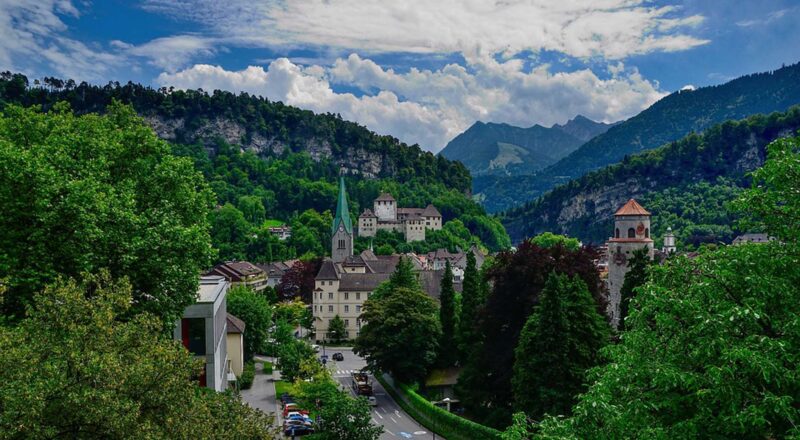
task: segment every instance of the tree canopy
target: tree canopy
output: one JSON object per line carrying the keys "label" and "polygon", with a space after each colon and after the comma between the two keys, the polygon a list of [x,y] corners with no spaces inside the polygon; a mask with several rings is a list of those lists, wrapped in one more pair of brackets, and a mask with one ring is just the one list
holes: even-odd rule
{"label": "tree canopy", "polygon": [[267,341],[269,334],[269,330],[272,325],[272,308],[266,297],[243,285],[232,287],[227,296],[227,311],[242,320],[247,325],[243,335],[244,343],[244,354],[246,359],[251,359],[255,354],[267,352]]}
{"label": "tree canopy", "polygon": [[35,293],[60,276],[77,277],[106,268],[115,277],[127,276],[131,282],[134,302],[133,312],[146,310],[159,317],[169,328],[195,296],[200,271],[209,265],[214,255],[210,243],[207,213],[213,205],[213,193],[189,160],[172,156],[168,145],[157,137],[129,107],[116,103],[109,106],[107,115],[74,116],[66,105],[58,105],[48,114],[8,105],[0,115],[0,224],[0,278],[5,278],[8,289],[3,307],[5,313],[19,318]]}
{"label": "tree canopy", "polygon": [[177,342],[163,337],[161,322],[151,314],[131,314],[132,287],[126,280],[112,281],[107,272],[97,276],[86,276],[82,282],[60,280],[35,295],[25,318],[12,327],[0,327],[0,366],[4,374],[0,386],[0,438],[116,438],[125,439],[158,438],[278,438],[272,418],[243,404],[234,395],[212,392],[198,387],[196,380],[203,366]]}

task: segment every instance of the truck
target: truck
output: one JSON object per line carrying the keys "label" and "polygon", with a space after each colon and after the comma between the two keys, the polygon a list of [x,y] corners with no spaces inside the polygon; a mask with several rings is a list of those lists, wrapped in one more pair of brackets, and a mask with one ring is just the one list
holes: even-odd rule
{"label": "truck", "polygon": [[356,395],[363,396],[371,396],[373,393],[372,387],[372,383],[369,378],[369,374],[362,372],[352,372],[352,387]]}

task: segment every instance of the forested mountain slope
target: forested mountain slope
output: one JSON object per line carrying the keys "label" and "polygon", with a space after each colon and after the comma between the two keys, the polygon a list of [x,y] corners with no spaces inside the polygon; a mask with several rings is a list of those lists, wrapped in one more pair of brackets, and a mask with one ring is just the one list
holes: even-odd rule
{"label": "forested mountain slope", "polygon": [[533,199],[550,189],[593,170],[621,161],[625,156],[653,148],[678,139],[692,132],[701,132],[714,125],[729,120],[738,120],[754,114],[784,111],[793,105],[800,104],[800,64],[794,64],[774,71],[747,75],[720,85],[672,93],[637,115],[611,128],[606,132],[594,138],[551,166],[533,175],[516,177],[512,179],[497,177],[476,179],[474,190],[490,212],[496,212]]}
{"label": "forested mountain slope", "polygon": [[[49,78],[32,84],[23,75],[7,73],[0,74],[0,111],[11,103],[49,110],[57,101],[67,101],[76,113],[103,112],[114,99],[131,105],[156,133],[171,144],[173,154],[190,157],[209,183],[216,196],[217,207],[210,216],[212,242],[219,251],[218,260],[243,259],[267,261],[305,256],[323,256],[329,253],[331,210],[335,208],[338,175],[344,170],[352,214],[355,219],[382,192],[392,192],[401,207],[436,205],[450,225],[416,246],[425,251],[431,247],[465,247],[478,243],[492,250],[508,247],[511,243],[498,219],[490,216],[469,197],[471,176],[462,164],[422,151],[417,145],[409,146],[391,137],[378,135],[357,124],[342,120],[338,115],[318,114],[249,95],[215,91],[210,96],[202,91],[156,90],[136,84],[96,86]],[[292,225],[292,238],[281,242],[267,230],[283,223]]]}
{"label": "forested mountain slope", "polygon": [[528,174],[552,164],[568,154],[593,137],[606,131],[611,125],[592,121],[579,115],[562,126],[557,124],[549,128],[537,125],[527,128],[516,127],[508,124],[484,123],[479,121],[450,141],[439,155],[462,162],[474,175],[489,174],[511,175]]}
{"label": "forested mountain slope", "polygon": [[110,83],[103,87],[54,78],[30,81],[23,75],[4,72],[0,76],[0,110],[5,102],[16,103],[25,106],[37,105],[46,110],[58,101],[68,101],[76,114],[93,112],[102,113],[113,99],[132,105],[162,139],[181,144],[200,143],[209,148],[215,148],[219,139],[263,157],[278,157],[285,153],[307,152],[315,161],[327,158],[350,174],[358,174],[367,177],[388,177],[402,182],[414,178],[438,182],[463,192],[470,192],[470,175],[463,165],[423,151],[416,145],[409,146],[390,136],[379,135],[356,123],[344,120],[337,114],[318,114],[245,93],[237,94],[217,90],[207,93],[201,90],[155,89],[130,82],[126,84]]}
{"label": "forested mountain slope", "polygon": [[[767,115],[755,115],[740,121],[730,121],[710,127],[704,134],[692,134],[654,150],[626,157],[622,162],[593,172],[556,188],[535,201],[504,213],[502,220],[514,242],[545,231],[567,234],[588,242],[599,243],[608,238],[615,210],[630,198],[642,199],[644,206],[655,215],[652,228],[654,235],[660,237],[668,222],[679,223],[675,218],[683,215],[694,218],[717,218],[712,223],[730,227],[730,218],[719,214],[723,199],[735,197],[737,187],[746,183],[746,173],[760,166],[765,159],[765,146],[775,139],[792,135],[800,128],[800,107],[795,106],[785,112],[777,112]],[[693,192],[701,192],[709,195],[708,205],[695,199]],[[698,208],[718,211],[712,214],[691,212]],[[647,206],[648,201],[655,202],[657,206]],[[658,216],[664,216],[664,221],[659,223]],[[684,237],[692,236],[686,230]]]}

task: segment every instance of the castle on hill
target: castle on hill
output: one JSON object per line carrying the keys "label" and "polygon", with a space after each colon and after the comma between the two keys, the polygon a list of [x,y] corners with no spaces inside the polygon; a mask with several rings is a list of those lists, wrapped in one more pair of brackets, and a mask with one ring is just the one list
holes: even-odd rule
{"label": "castle on hill", "polygon": [[373,203],[373,210],[365,209],[358,219],[358,236],[365,237],[374,237],[379,230],[402,232],[407,242],[418,241],[424,241],[426,230],[442,230],[442,215],[435,206],[429,204],[424,208],[399,208],[393,196],[387,193],[382,193]]}

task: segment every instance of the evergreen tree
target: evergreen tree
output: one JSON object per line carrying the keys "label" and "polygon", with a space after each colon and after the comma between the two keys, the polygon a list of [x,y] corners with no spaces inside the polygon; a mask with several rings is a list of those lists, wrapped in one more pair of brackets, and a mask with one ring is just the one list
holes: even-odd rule
{"label": "evergreen tree", "polygon": [[328,332],[333,343],[338,343],[347,338],[347,331],[344,322],[341,317],[337,313],[331,320],[329,324]]}
{"label": "evergreen tree", "polygon": [[628,315],[631,300],[635,295],[634,289],[645,284],[647,280],[648,274],[647,270],[651,263],[648,253],[647,248],[634,251],[632,258],[629,261],[629,271],[625,276],[623,284],[620,290],[621,297],[620,308],[620,315],[619,328],[622,332],[625,328],[625,319]]}
{"label": "evergreen tree", "polygon": [[380,298],[385,296],[389,291],[401,288],[413,290],[420,290],[421,286],[413,270],[413,266],[409,258],[404,257],[400,257],[399,261],[394,271],[388,280],[379,285],[372,294],[370,298]]}
{"label": "evergreen tree", "polygon": [[547,414],[557,415],[569,413],[577,395],[585,390],[584,385],[587,370],[598,364],[598,351],[607,341],[609,330],[607,323],[597,311],[596,303],[582,279],[552,272],[548,278],[542,291],[540,302],[529,317],[520,335],[519,343],[516,348],[512,382],[514,399],[517,408],[523,410],[536,420]]}
{"label": "evergreen tree", "polygon": [[481,275],[476,266],[476,260],[473,252],[468,252],[467,257],[467,264],[465,269],[462,287],[460,316],[457,323],[458,327],[457,341],[459,349],[459,356],[462,363],[465,363],[470,350],[476,343],[478,339],[478,335],[476,331],[477,314],[485,299],[485,292],[482,288],[482,284]]}
{"label": "evergreen tree", "polygon": [[439,361],[442,367],[453,366],[458,359],[458,350],[456,344],[455,332],[457,327],[456,302],[456,293],[453,284],[453,275],[452,268],[449,261],[447,260],[444,274],[441,281],[440,306],[439,314],[442,331],[439,347]]}

